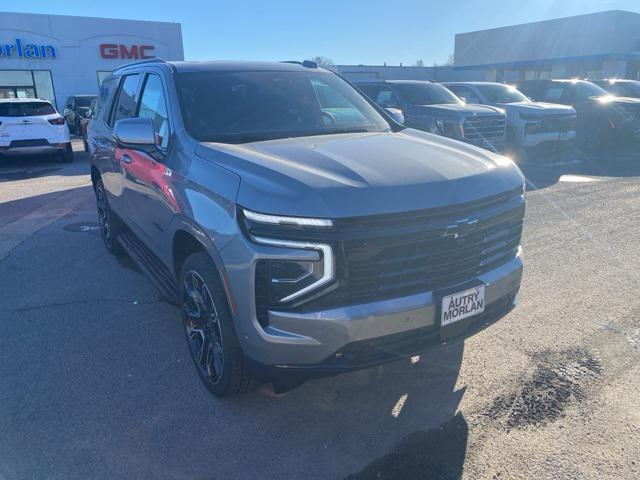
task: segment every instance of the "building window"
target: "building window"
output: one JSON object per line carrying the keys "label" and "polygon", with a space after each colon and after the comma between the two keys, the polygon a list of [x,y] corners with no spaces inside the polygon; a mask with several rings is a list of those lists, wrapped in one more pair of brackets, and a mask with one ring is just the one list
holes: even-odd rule
{"label": "building window", "polygon": [[38,98],[50,101],[55,105],[55,95],[50,71],[46,70],[32,71],[34,70],[0,70],[0,99],[21,98]]}
{"label": "building window", "polygon": [[113,72],[111,71],[97,71],[98,86],[99,88],[102,84],[105,78]]}

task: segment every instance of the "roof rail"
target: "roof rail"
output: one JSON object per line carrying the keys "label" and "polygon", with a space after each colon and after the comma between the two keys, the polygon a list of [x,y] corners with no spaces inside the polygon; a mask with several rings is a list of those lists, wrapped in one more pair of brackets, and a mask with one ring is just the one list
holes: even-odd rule
{"label": "roof rail", "polygon": [[297,64],[307,68],[318,68],[318,64],[315,62],[309,60],[305,60],[303,61],[282,61],[281,63]]}
{"label": "roof rail", "polygon": [[152,57],[150,58],[124,64],[118,67],[113,71],[115,71],[133,66],[135,66],[148,63],[167,63],[166,61],[160,58],[156,57]]}

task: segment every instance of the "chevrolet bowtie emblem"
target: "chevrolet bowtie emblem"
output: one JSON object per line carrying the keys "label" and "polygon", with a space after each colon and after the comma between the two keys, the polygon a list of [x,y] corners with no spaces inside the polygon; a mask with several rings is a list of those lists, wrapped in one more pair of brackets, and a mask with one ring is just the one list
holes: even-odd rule
{"label": "chevrolet bowtie emblem", "polygon": [[466,236],[477,228],[478,224],[478,219],[476,218],[471,219],[466,218],[464,219],[458,220],[453,224],[446,226],[444,231],[442,235],[444,237],[452,237],[455,239]]}

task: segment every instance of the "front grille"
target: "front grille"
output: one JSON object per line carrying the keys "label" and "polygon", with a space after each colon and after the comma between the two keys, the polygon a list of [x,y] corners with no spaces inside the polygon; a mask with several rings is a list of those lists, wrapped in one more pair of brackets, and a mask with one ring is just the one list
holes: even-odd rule
{"label": "front grille", "polygon": [[549,115],[541,115],[540,119],[542,123],[537,132],[543,133],[562,132],[567,132],[575,130],[576,119],[576,115],[556,114],[551,114]]}
{"label": "front grille", "polygon": [[10,144],[10,148],[36,147],[43,146],[50,146],[49,142],[45,139],[30,139],[28,140],[13,140]]}
{"label": "front grille", "polygon": [[463,125],[464,131],[464,139],[470,141],[480,141],[503,140],[506,135],[506,120],[504,117],[491,115],[480,116],[466,117]]}
{"label": "front grille", "polygon": [[[516,199],[512,202],[494,206],[470,215],[467,211],[437,220],[417,231],[402,233],[387,231],[388,235],[371,238],[344,241],[342,246],[345,261],[346,283],[339,291],[349,303],[378,300],[408,295],[425,291],[435,290],[466,281],[501,264],[515,256],[521,238],[524,201]],[[471,232],[461,231],[456,238],[456,227],[447,233],[447,227],[465,218],[471,218],[470,222],[477,220]]]}
{"label": "front grille", "polygon": [[[337,219],[335,231],[324,238],[318,237],[314,240],[332,244],[336,258],[336,282],[328,293],[307,301],[293,308],[309,311],[394,298],[441,289],[466,282],[515,258],[521,239],[525,204],[522,188],[510,191],[475,201],[452,206],[394,214]],[[268,304],[266,272],[260,262],[256,274],[256,303],[259,319],[264,325],[269,308],[283,308]]]}
{"label": "front grille", "polygon": [[635,119],[640,119],[640,109],[638,105],[634,103],[630,104],[620,103],[618,107],[628,118]]}

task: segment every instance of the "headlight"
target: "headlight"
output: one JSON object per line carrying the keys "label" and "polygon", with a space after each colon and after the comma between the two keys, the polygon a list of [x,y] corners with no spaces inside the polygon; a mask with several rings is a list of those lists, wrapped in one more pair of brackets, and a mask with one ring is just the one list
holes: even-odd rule
{"label": "headlight", "polygon": [[436,119],[436,124],[441,135],[446,136],[451,138],[460,139],[464,137],[463,126],[462,121],[457,119]]}
{"label": "headlight", "polygon": [[539,115],[535,114],[528,114],[520,113],[519,115],[521,120],[525,121],[540,122],[541,122],[541,119]]}
{"label": "headlight", "polygon": [[297,259],[293,257],[289,259],[273,259],[265,260],[269,295],[269,304],[273,305],[293,301],[333,281],[334,277],[334,262],[331,246],[324,244],[285,241],[255,237],[254,241],[260,244],[295,249],[305,249],[314,250],[317,254],[315,259]]}
{"label": "headlight", "polygon": [[[305,241],[299,239],[314,236],[313,231],[323,230],[334,227],[333,221],[328,219],[282,216],[259,213],[243,209],[244,225],[247,234],[253,242],[263,245],[278,247],[292,250],[288,258],[278,258],[264,259],[259,261],[262,274],[265,278],[266,287],[270,306],[292,302],[332,282],[335,277],[335,263],[332,249],[329,244],[309,240]],[[302,255],[299,250],[312,251]]]}
{"label": "headlight", "polygon": [[333,221],[329,219],[308,218],[302,217],[295,217],[283,216],[259,213],[244,209],[243,212],[246,219],[260,223],[274,225],[288,225],[304,227],[333,227]]}
{"label": "headlight", "polygon": [[526,114],[520,113],[519,115],[520,119],[526,122],[525,129],[525,134],[531,134],[539,132],[542,128],[543,124],[542,120],[540,116],[536,114]]}

